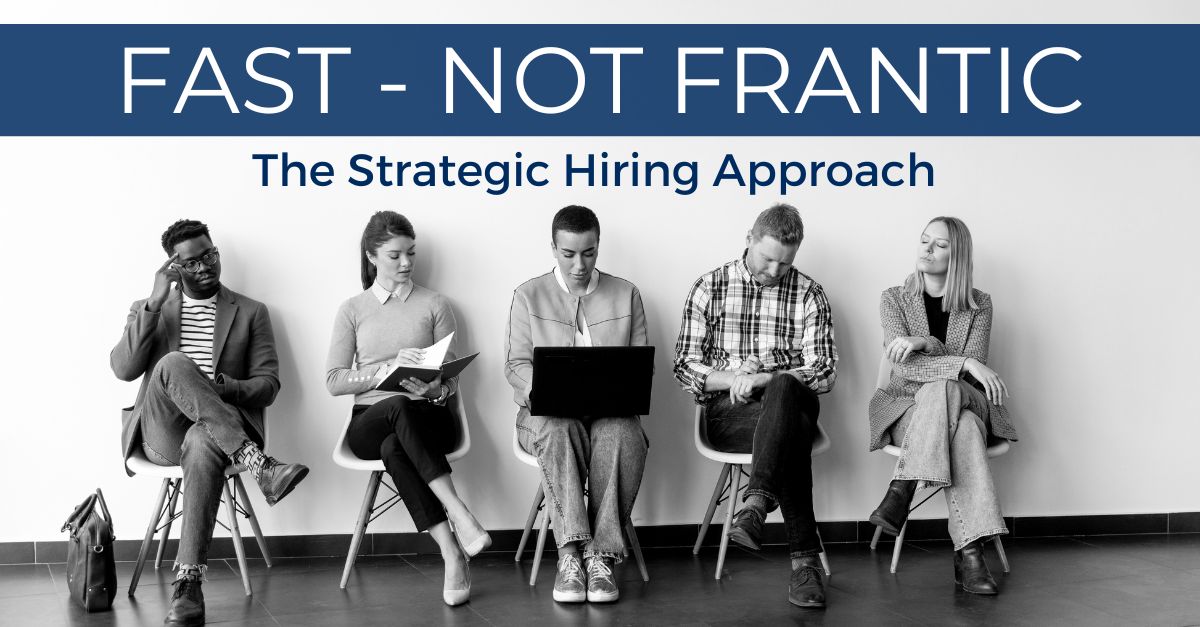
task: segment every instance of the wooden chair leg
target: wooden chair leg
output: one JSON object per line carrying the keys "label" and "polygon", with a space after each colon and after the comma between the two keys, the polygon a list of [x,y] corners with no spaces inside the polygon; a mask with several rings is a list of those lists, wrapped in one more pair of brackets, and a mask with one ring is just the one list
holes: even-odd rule
{"label": "wooden chair leg", "polygon": [[234,548],[237,559],[246,596],[251,596],[252,593],[244,547],[237,521],[237,503],[227,481],[223,481],[222,484],[227,510],[228,522]]}
{"label": "wooden chair leg", "polygon": [[818,540],[821,544],[822,550],[819,555],[822,566],[825,572],[826,576],[831,576],[831,572],[830,563],[826,552],[824,549],[823,540],[821,540],[819,530],[817,532]]}
{"label": "wooden chair leg", "polygon": [[151,516],[139,553],[131,580],[128,596],[133,596],[135,592],[148,555],[149,549],[163,511],[163,507],[171,480],[164,478],[155,501]]}
{"label": "wooden chair leg", "polygon": [[160,534],[154,565],[155,570],[160,569],[166,546],[168,541],[175,513],[178,498],[181,479],[177,480],[168,480],[170,485],[169,492],[169,501],[165,523]]}
{"label": "wooden chair leg", "polygon": [[550,518],[550,508],[547,503],[547,506],[542,508],[542,519],[537,541],[529,585],[534,586],[536,582],[538,571],[543,557],[545,545],[545,541]]}
{"label": "wooden chair leg", "polygon": [[544,497],[544,489],[540,481],[539,481],[533,502],[529,512],[515,556],[513,561],[520,562],[529,537],[531,533],[539,510]]}
{"label": "wooden chair leg", "polygon": [[648,572],[637,535],[636,530],[631,519],[627,519],[625,527],[625,531],[644,582],[649,582]]}
{"label": "wooden chair leg", "polygon": [[702,519],[697,538],[693,548],[693,555],[698,555],[720,499],[720,496],[728,480],[731,464],[723,464],[718,476],[714,490],[705,514]]}
{"label": "wooden chair leg", "polygon": [[994,537],[994,543],[1004,571],[1005,573],[1009,573],[1010,571],[1009,563],[1000,538],[998,535]]}
{"label": "wooden chair leg", "polygon": [[740,488],[741,472],[741,465],[730,464],[730,490],[727,502],[727,510],[721,536],[717,564],[714,578],[720,581],[728,546],[728,536],[731,526],[736,505],[736,498]]}
{"label": "wooden chair leg", "polygon": [[240,474],[231,477],[236,489],[236,493],[241,502],[246,518],[249,522],[266,565],[269,569],[273,566],[266,542],[261,530],[259,523],[245,488]]}
{"label": "wooden chair leg", "polygon": [[382,481],[382,471],[373,471],[370,476],[358,518],[352,538],[340,584],[340,589],[345,589],[356,559],[366,529],[370,520],[378,490]]}
{"label": "wooden chair leg", "polygon": [[877,545],[882,533],[882,528],[877,526],[875,529],[872,539],[870,543],[870,550],[874,551],[877,547]]}
{"label": "wooden chair leg", "polygon": [[890,571],[893,575],[897,572],[898,564],[901,550],[906,533],[908,523],[906,521],[895,540],[895,545],[893,551],[893,555],[890,567]]}

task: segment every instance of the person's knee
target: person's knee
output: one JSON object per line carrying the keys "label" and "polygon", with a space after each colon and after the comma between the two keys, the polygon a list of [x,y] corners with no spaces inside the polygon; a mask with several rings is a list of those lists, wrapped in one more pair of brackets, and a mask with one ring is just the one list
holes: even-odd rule
{"label": "person's knee", "polygon": [[535,434],[535,438],[541,450],[555,454],[564,453],[574,450],[584,442],[586,437],[586,431],[580,420],[567,418],[553,418],[547,420]]}
{"label": "person's knee", "polygon": [[156,363],[153,373],[155,376],[172,375],[196,369],[195,363],[185,354],[179,351],[173,351],[166,354]]}
{"label": "person's knee", "polygon": [[208,433],[202,426],[197,424],[189,428],[185,434],[181,447],[181,461],[180,465],[186,469],[204,470],[222,472],[228,461],[227,457]]}
{"label": "person's knee", "polygon": [[925,383],[919,388],[914,396],[918,403],[930,398],[944,398],[951,385],[957,383],[957,381],[941,379]]}
{"label": "person's knee", "polygon": [[597,420],[593,427],[593,439],[598,440],[602,439],[614,443],[622,455],[639,455],[644,457],[648,448],[644,431],[639,420],[635,418],[605,418]]}
{"label": "person's knee", "polygon": [[767,394],[776,395],[782,398],[785,404],[791,407],[804,416],[804,420],[814,423],[818,417],[820,405],[818,396],[815,392],[792,375],[785,373],[779,373],[772,378],[766,389]]}

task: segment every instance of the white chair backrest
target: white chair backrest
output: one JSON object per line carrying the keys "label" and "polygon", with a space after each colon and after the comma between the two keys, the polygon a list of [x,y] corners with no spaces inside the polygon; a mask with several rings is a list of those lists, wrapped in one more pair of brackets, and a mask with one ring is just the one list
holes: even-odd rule
{"label": "white chair backrest", "polygon": [[892,371],[892,364],[885,356],[881,358],[878,371],[876,387],[879,389],[886,389],[890,383]]}

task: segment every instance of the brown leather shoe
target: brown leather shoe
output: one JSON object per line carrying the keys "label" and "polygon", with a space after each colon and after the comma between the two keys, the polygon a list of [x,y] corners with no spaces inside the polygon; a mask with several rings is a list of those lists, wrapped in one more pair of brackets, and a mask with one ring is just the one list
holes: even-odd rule
{"label": "brown leather shoe", "polygon": [[955,568],[955,583],[963,588],[967,592],[982,595],[998,595],[997,585],[990,573],[983,555],[983,542],[978,540],[969,544],[961,550],[955,552],[954,564]]}
{"label": "brown leather shoe", "polygon": [[802,564],[797,568],[792,570],[790,582],[788,599],[791,604],[806,608],[824,608],[826,604],[825,592],[823,580],[824,571],[818,555],[799,558]]}
{"label": "brown leather shoe", "polygon": [[175,581],[169,612],[163,622],[169,627],[198,627],[205,624],[205,616],[204,599],[201,587],[201,582],[198,578],[184,577]]}
{"label": "brown leather shoe", "polygon": [[729,539],[742,546],[754,550],[761,549],[760,540],[763,529],[764,520],[763,515],[756,508],[746,507],[737,513],[731,525],[728,535]]}
{"label": "brown leather shoe", "polygon": [[881,503],[869,517],[869,521],[890,535],[898,536],[906,521],[909,514],[909,509],[915,490],[917,481],[913,480],[892,480]]}
{"label": "brown leather shoe", "polygon": [[261,473],[257,480],[260,489],[268,505],[273,506],[291,492],[310,472],[306,465],[280,462],[272,457],[267,457]]}

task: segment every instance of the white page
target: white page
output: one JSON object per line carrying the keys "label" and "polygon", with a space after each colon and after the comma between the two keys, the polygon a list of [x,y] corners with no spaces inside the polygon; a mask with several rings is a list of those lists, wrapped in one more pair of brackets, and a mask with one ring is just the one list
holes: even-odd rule
{"label": "white page", "polygon": [[426,349],[424,357],[422,361],[419,365],[426,368],[439,369],[444,361],[447,352],[454,335],[454,331],[444,338]]}

